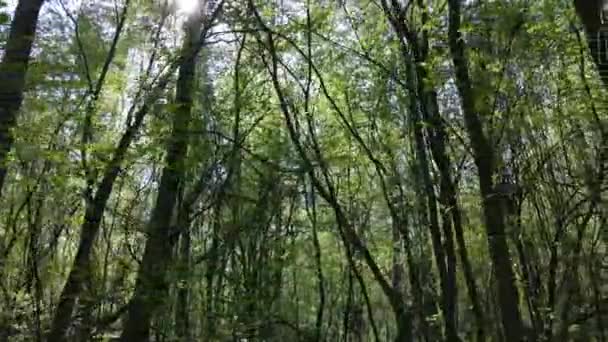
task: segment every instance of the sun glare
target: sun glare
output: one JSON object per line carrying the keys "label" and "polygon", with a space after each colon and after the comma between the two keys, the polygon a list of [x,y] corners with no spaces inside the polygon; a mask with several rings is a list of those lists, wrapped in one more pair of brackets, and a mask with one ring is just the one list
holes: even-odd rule
{"label": "sun glare", "polygon": [[199,3],[202,0],[175,0],[179,11],[189,14],[189,13],[193,13],[198,7]]}

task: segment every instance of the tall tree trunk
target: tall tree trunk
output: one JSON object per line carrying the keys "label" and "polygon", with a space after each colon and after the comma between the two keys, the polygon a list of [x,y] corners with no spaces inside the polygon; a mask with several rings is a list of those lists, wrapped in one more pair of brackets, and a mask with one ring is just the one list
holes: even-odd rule
{"label": "tall tree trunk", "polygon": [[[444,240],[445,264],[446,268],[443,287],[444,305],[445,324],[447,341],[459,341],[457,317],[458,307],[458,290],[456,280],[456,255],[452,227],[452,220],[454,216],[450,217],[450,211],[459,210],[456,200],[455,190],[450,171],[450,160],[445,150],[445,132],[437,104],[437,96],[434,89],[426,87],[427,75],[424,65],[427,61],[428,56],[429,44],[427,29],[428,17],[428,10],[421,0],[417,0],[417,5],[421,13],[421,27],[420,40],[413,36],[411,45],[413,52],[416,93],[416,98],[420,105],[420,111],[422,115],[421,121],[426,128],[427,136],[429,140],[431,155],[437,166],[440,176],[440,187],[439,202],[444,206],[441,210],[443,236]],[[462,259],[465,269],[469,265],[465,247],[459,246],[464,255]],[[479,311],[479,306],[473,299],[473,307],[477,318]],[[478,318],[478,325],[481,330],[481,320]]]}
{"label": "tall tree trunk", "polygon": [[519,297],[505,232],[505,214],[502,206],[500,194],[495,190],[493,179],[496,165],[495,152],[490,141],[484,132],[482,121],[475,107],[475,93],[470,80],[463,38],[460,32],[461,0],[449,0],[449,23],[448,34],[449,46],[456,74],[456,83],[459,93],[464,116],[466,129],[473,149],[473,157],[478,170],[478,174],[489,252],[495,272],[498,288],[498,296],[504,333],[507,341],[521,341],[523,336],[523,330],[519,307]]}
{"label": "tall tree trunk", "polygon": [[[405,9],[395,2],[389,3],[383,0],[382,5],[385,15],[399,38],[401,49],[401,54],[406,67],[408,79],[406,87],[410,100],[410,111],[412,116],[415,148],[419,168],[418,172],[422,179],[421,197],[426,197],[426,203],[421,203],[422,216],[425,223],[429,225],[435,259],[439,275],[446,337],[448,341],[458,341],[456,315],[457,309],[456,258],[453,237],[451,219],[446,209],[442,210],[442,230],[439,223],[439,212],[435,193],[424,135],[425,130],[429,132],[429,138],[434,159],[437,159],[437,154],[441,149],[436,136],[432,134],[432,129],[423,129],[424,121],[429,118],[427,106],[432,99],[429,91],[424,90],[423,84],[426,74],[420,63],[425,62],[428,48],[428,41],[424,29],[420,39],[412,33],[405,20]],[[422,18],[421,27],[424,27],[428,19],[422,2],[418,1],[417,5],[422,11]],[[446,199],[445,172],[441,176],[441,197]]]}
{"label": "tall tree trunk", "polygon": [[[455,279],[455,256],[451,230],[448,231],[449,236],[444,236],[446,243],[445,247],[450,248],[450,252],[444,249],[438,216],[437,199],[434,188],[423,131],[422,107],[425,101],[418,101],[418,83],[423,82],[418,78],[413,51],[405,52],[406,46],[402,46],[403,54],[406,59],[406,66],[408,77],[408,92],[411,100],[410,111],[413,126],[417,163],[417,172],[422,179],[422,186],[420,197],[426,197],[426,203],[421,203],[422,219],[429,227],[435,260],[439,275],[441,294],[441,305],[444,317],[444,328],[447,341],[458,341],[456,322],[456,307],[457,291]],[[448,266],[446,256],[450,255],[450,263]]]}
{"label": "tall tree trunk", "polygon": [[17,5],[6,44],[5,51],[0,67],[0,174],[0,197],[7,172],[7,155],[10,151],[13,141],[11,130],[16,124],[17,115],[22,103],[26,77],[32,47],[35,37],[39,14],[44,0],[20,0]]}
{"label": "tall tree trunk", "polygon": [[[136,113],[133,124],[129,125],[121,138],[112,158],[107,164],[101,181],[98,186],[97,190],[93,195],[93,179],[88,176],[88,170],[84,169],[87,174],[86,203],[84,222],[81,227],[80,239],[75,259],[59,299],[59,303],[54,315],[51,329],[47,338],[51,341],[63,341],[72,317],[76,301],[84,289],[83,283],[90,279],[91,255],[95,241],[99,231],[107,202],[111,194],[115,181],[119,174],[121,165],[130,144],[139,129],[149,107],[145,105]],[[92,89],[91,97],[88,102],[86,115],[89,119],[94,113],[95,107],[105,81],[110,66],[115,57],[118,43],[126,21],[130,0],[127,0],[122,10],[119,22],[116,28],[111,46],[94,89]],[[87,306],[92,306],[92,299],[89,297]],[[86,167],[86,151],[82,156]]]}
{"label": "tall tree trunk", "polygon": [[[447,275],[446,279],[448,290],[454,294],[453,303],[454,316],[458,311],[457,303],[456,264],[457,264],[453,236],[455,234],[467,288],[477,326],[477,341],[485,341],[483,316],[477,288],[468,255],[463,232],[461,211],[458,203],[455,185],[451,173],[451,161],[445,148],[446,136],[445,125],[440,115],[436,91],[432,88],[426,88],[424,84],[428,75],[423,63],[427,62],[429,47],[427,31],[423,29],[419,44],[414,44],[415,52],[418,93],[418,98],[422,101],[421,106],[423,115],[426,125],[432,157],[439,171],[440,185],[439,202],[443,205],[442,212],[443,230],[445,241]],[[422,12],[422,26],[425,27],[428,20],[428,13],[422,2],[418,0],[418,6]],[[447,339],[458,339],[453,336]]]}
{"label": "tall tree trunk", "polygon": [[[179,68],[175,101],[178,106],[173,116],[173,126],[171,135],[169,139],[163,172],[161,178],[155,207],[147,226],[148,236],[141,265],[137,277],[134,293],[129,303],[129,307],[121,337],[121,341],[145,341],[149,339],[150,327],[154,312],[163,302],[168,293],[167,289],[166,274],[172,258],[172,245],[176,242],[170,228],[180,188],[183,184],[183,180],[185,169],[184,160],[187,154],[189,139],[189,126],[191,119],[191,111],[193,100],[194,80],[196,61],[196,54],[189,53],[194,49],[201,27],[201,21],[199,15],[192,15],[186,24],[186,35],[183,48],[184,57]],[[180,227],[177,229],[186,229],[189,227]]]}
{"label": "tall tree trunk", "polygon": [[432,156],[439,172],[440,182],[440,194],[439,201],[443,206],[442,210],[443,226],[446,248],[448,280],[451,286],[456,286],[456,264],[455,249],[452,234],[455,234],[467,289],[472,304],[472,308],[477,324],[477,341],[485,341],[482,307],[478,295],[478,291],[467,251],[462,224],[462,217],[460,207],[458,203],[455,184],[451,172],[451,161],[445,148],[446,136],[445,124],[440,116],[436,93],[434,89],[424,90],[423,83],[427,76],[426,70],[420,63],[425,62],[428,54],[428,41],[425,37],[422,41],[418,67],[418,92],[422,95],[424,120],[430,125],[425,125],[427,128]]}
{"label": "tall tree trunk", "polygon": [[[177,291],[177,298],[175,318],[176,334],[179,341],[191,341],[190,331],[189,304],[190,288],[188,271],[190,271],[191,259],[191,235],[188,228],[180,234],[179,254],[178,277],[179,285]],[[189,227],[190,223],[188,219],[190,214],[184,207],[178,214],[177,227]]]}
{"label": "tall tree trunk", "polygon": [[[181,65],[194,58],[203,45],[203,41],[199,39],[192,43],[189,49],[184,51],[180,58],[173,62],[160,77],[143,101],[142,105],[136,110],[135,102],[129,111],[128,117],[133,119],[127,122],[127,127],[114,151],[113,157],[106,165],[103,177],[94,195],[87,203],[84,221],[82,226],[78,248],[70,273],[60,296],[59,303],[55,313],[50,331],[47,337],[48,341],[64,341],[66,332],[70,323],[75,303],[83,289],[83,282],[90,277],[88,272],[91,261],[91,252],[100,227],[105,208],[112,191],[115,182],[121,170],[121,166],[129,147],[142,125],[145,117],[162,92],[171,80],[174,73]],[[219,14],[224,2],[220,2],[209,17],[211,23]],[[147,72],[149,73],[155,59],[151,58]],[[206,26],[200,37],[204,37],[210,26]],[[127,1],[122,15],[124,19],[129,2]],[[157,30],[157,37],[161,31]]]}
{"label": "tall tree trunk", "polygon": [[31,337],[37,342],[42,341],[41,316],[42,293],[43,285],[41,281],[38,268],[39,256],[39,243],[41,231],[42,211],[44,204],[43,198],[39,196],[35,201],[35,209],[32,205],[32,201],[28,201],[27,207],[28,215],[28,225],[29,235],[27,247],[28,253],[25,266],[27,270],[26,277],[26,287],[34,302],[34,318],[35,330]]}
{"label": "tall tree trunk", "polygon": [[607,19],[608,12],[603,9],[608,5],[608,1],[604,0],[574,0],[575,9],[584,27],[590,52],[595,63],[601,79],[605,87],[608,87],[608,51],[606,47],[608,43],[608,23],[603,22]]}
{"label": "tall tree trunk", "polygon": [[485,341],[484,322],[481,303],[479,298],[478,291],[468,254],[463,232],[461,210],[458,202],[455,185],[451,174],[450,159],[445,149],[446,134],[444,125],[438,111],[436,91],[432,90],[425,93],[427,119],[430,124],[429,131],[431,149],[432,155],[439,172],[440,180],[440,202],[443,206],[442,211],[444,234],[446,238],[446,249],[449,280],[455,287],[455,275],[456,271],[452,269],[456,264],[452,234],[455,234],[458,249],[468,293],[477,325],[477,341]]}
{"label": "tall tree trunk", "polygon": [[[84,222],[81,228],[81,234],[77,252],[71,269],[66,282],[61,293],[58,306],[55,312],[50,332],[47,337],[47,341],[64,341],[66,337],[65,335],[70,323],[76,301],[84,289],[83,284],[90,277],[91,257],[95,239],[98,234],[106,204],[111,194],[114,182],[118,176],[122,160],[132,137],[128,133],[132,130],[128,130],[123,137],[113,159],[109,164],[107,168],[103,179],[92,202],[88,202],[85,212]],[[131,133],[134,137],[135,130]]]}
{"label": "tall tree trunk", "polygon": [[[253,1],[249,0],[249,4],[254,16],[260,27],[266,34],[266,42],[257,41],[268,49],[270,61],[264,58],[264,62],[268,68],[272,83],[279,102],[279,107],[284,117],[290,138],[299,155],[308,168],[308,174],[316,191],[329,205],[334,213],[341,239],[347,248],[352,248],[353,252],[358,253],[363,261],[367,266],[389,302],[399,325],[405,329],[410,325],[400,324],[403,320],[409,318],[406,304],[402,297],[402,293],[392,287],[367,247],[348,218],[341,203],[337,197],[335,186],[329,177],[329,173],[314,133],[309,126],[314,152],[320,163],[322,177],[318,176],[314,170],[313,163],[300,140],[294,121],[291,107],[279,81],[278,74],[279,61],[272,31],[263,21]],[[410,336],[409,332],[402,332],[401,336]],[[308,59],[309,65],[312,69],[312,60]],[[410,339],[403,339],[402,342],[408,342]]]}
{"label": "tall tree trunk", "polygon": [[[219,232],[221,223],[220,218],[221,213],[222,199],[217,199],[212,212],[212,226],[210,247],[207,253],[207,257],[206,268],[204,273],[205,283],[205,287],[204,291],[205,301],[204,309],[205,311],[203,323],[203,335],[206,340],[214,340],[216,337],[216,317],[219,310],[219,305],[216,305],[218,294],[221,293],[221,286],[214,287],[215,283],[221,284],[221,273],[217,271],[223,269],[221,259],[222,247],[220,247],[220,239]],[[216,273],[219,273],[218,278],[216,282]]]}
{"label": "tall tree trunk", "polygon": [[323,319],[326,301],[325,278],[323,271],[322,256],[322,251],[318,234],[317,217],[316,193],[313,186],[310,186],[310,190],[306,194],[306,199],[305,201],[306,209],[312,228],[312,241],[314,250],[314,254],[319,300],[316,317],[315,326],[315,337],[314,341],[318,342],[323,341],[323,333],[322,329],[323,325]]}

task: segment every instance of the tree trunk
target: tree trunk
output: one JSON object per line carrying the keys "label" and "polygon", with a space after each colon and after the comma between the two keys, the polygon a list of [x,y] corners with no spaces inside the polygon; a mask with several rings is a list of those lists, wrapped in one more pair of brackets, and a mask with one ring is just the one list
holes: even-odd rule
{"label": "tree trunk", "polygon": [[[121,165],[130,144],[142,123],[148,107],[145,105],[136,113],[134,123],[127,128],[115,150],[113,158],[106,166],[103,177],[94,195],[92,191],[94,180],[88,176],[88,170],[84,170],[87,174],[86,204],[84,222],[81,227],[80,239],[75,259],[60,297],[58,306],[56,310],[48,337],[49,341],[63,341],[72,317],[76,300],[80,296],[84,289],[83,285],[86,281],[90,281],[91,255],[95,240],[98,234],[107,202],[111,194],[115,181],[119,174]],[[104,84],[110,66],[115,57],[117,45],[124,27],[130,2],[128,0],[124,6],[115,32],[110,50],[106,58],[101,72],[87,106],[86,116],[88,121],[93,114],[98,98]],[[85,307],[93,306],[93,298],[88,298]],[[86,152],[83,148],[82,157],[86,167]],[[89,130],[85,125],[85,131]]]}
{"label": "tree trunk", "polygon": [[66,332],[72,317],[75,302],[82,291],[82,284],[89,276],[87,272],[90,268],[92,249],[101,224],[106,205],[112,191],[114,183],[120,172],[122,162],[130,145],[139,129],[148,110],[148,106],[144,105],[135,115],[135,122],[127,128],[115,150],[113,158],[106,167],[103,178],[92,200],[87,202],[85,213],[84,222],[81,227],[80,239],[75,259],[59,299],[59,303],[54,315],[53,322],[47,340],[52,341],[64,341]]}
{"label": "tree trunk", "polygon": [[[411,34],[411,29],[403,19],[406,10],[396,3],[389,5],[386,1],[382,1],[383,10],[388,20],[399,38],[401,52],[406,68],[408,79],[406,87],[410,100],[410,111],[412,117],[418,172],[422,179],[423,186],[420,197],[426,197],[426,203],[421,203],[422,218],[429,226],[435,259],[439,275],[446,336],[449,341],[458,341],[456,315],[457,309],[456,258],[452,232],[451,219],[446,209],[442,210],[443,225],[441,230],[439,223],[439,212],[431,174],[424,134],[423,124],[429,119],[428,108],[430,97],[430,92],[424,90],[425,70],[418,64],[425,61],[427,55],[428,45],[426,33],[422,32],[421,40],[415,35]],[[441,149],[436,136],[432,134],[432,130],[426,129],[429,138],[434,159],[437,161],[437,154]],[[441,195],[443,199],[447,196],[445,184],[445,167],[441,179]],[[423,13],[420,27],[424,27],[428,19],[421,2],[417,3]],[[445,245],[442,241],[442,229],[444,239]]]}
{"label": "tree trunk", "polygon": [[104,181],[97,192],[93,203],[87,205],[84,222],[81,228],[81,234],[78,248],[76,256],[66,282],[61,293],[58,306],[55,312],[50,332],[46,339],[49,341],[64,341],[66,337],[65,335],[71,321],[76,300],[83,291],[83,282],[90,277],[89,273],[91,264],[91,255],[95,239],[99,231],[104,210],[112,189],[113,184],[118,172],[115,177],[104,177]]}
{"label": "tree trunk", "polygon": [[[314,171],[313,164],[302,143],[296,130],[288,100],[283,91],[278,78],[279,59],[277,53],[272,32],[265,24],[256,9],[252,7],[255,18],[262,29],[267,34],[266,47],[270,55],[270,62],[264,61],[268,68],[272,83],[279,102],[279,107],[284,117],[290,138],[298,153],[308,168],[308,174],[316,191],[329,205],[334,213],[340,237],[347,249],[351,247],[354,253],[358,253],[371,272],[375,280],[388,300],[398,323],[406,317],[407,308],[400,291],[393,288],[367,247],[346,215],[343,208],[336,195],[335,187],[328,176],[328,171],[323,161],[323,157],[318,147],[316,136],[312,135],[316,155],[319,160],[324,182],[320,179]],[[309,60],[310,66],[313,62]],[[402,340],[406,342],[411,340]]]}
{"label": "tree trunk", "polygon": [[468,293],[477,325],[477,341],[485,341],[485,336],[483,315],[477,287],[468,255],[462,224],[462,217],[457,198],[456,189],[451,174],[450,165],[451,161],[445,149],[446,134],[443,122],[439,115],[436,94],[433,90],[428,92],[423,96],[426,100],[425,110],[430,124],[429,131],[431,150],[433,158],[438,168],[440,179],[440,202],[443,206],[442,214],[446,239],[446,252],[448,260],[448,267],[449,281],[455,283],[455,270],[449,270],[456,264],[452,234],[455,234],[458,249]]}
{"label": "tree trunk", "polygon": [[[424,101],[418,101],[419,94],[417,89],[422,87],[422,79],[418,79],[418,73],[415,66],[416,60],[413,55],[414,51],[406,52],[406,46],[402,45],[402,54],[406,62],[406,68],[408,76],[408,93],[411,100],[410,111],[413,123],[414,139],[418,169],[417,172],[422,179],[423,187],[419,197],[426,197],[426,203],[421,201],[421,210],[423,222],[429,226],[436,265],[438,270],[441,290],[441,306],[444,317],[444,327],[447,341],[459,341],[455,317],[457,308],[457,291],[455,279],[455,256],[451,229],[447,229],[449,234],[444,236],[446,243],[444,247],[438,216],[437,199],[434,188],[423,131],[423,121],[422,114]],[[411,44],[414,49],[418,44]],[[450,221],[443,221],[444,225]]]}
{"label": "tree trunk", "polygon": [[605,22],[608,14],[608,9],[604,10],[608,5],[608,1],[604,0],[575,0],[574,3],[576,11],[583,24],[585,31],[590,52],[598,70],[601,79],[605,86],[608,87],[608,48],[608,22]]}
{"label": "tree trunk", "polygon": [[413,319],[411,314],[406,310],[400,310],[395,313],[395,317],[397,325],[397,335],[394,342],[399,342],[414,341],[413,334],[413,328],[411,323]]}
{"label": "tree trunk", "polygon": [[[168,293],[168,286],[165,277],[172,258],[172,246],[175,242],[170,228],[180,187],[183,183],[184,169],[184,161],[188,148],[188,132],[191,115],[192,101],[196,60],[196,55],[190,53],[195,45],[201,25],[200,19],[193,16],[186,25],[186,34],[183,51],[185,57],[179,68],[175,102],[178,106],[173,117],[173,129],[168,143],[164,169],[161,178],[155,207],[147,226],[148,236],[141,265],[137,277],[134,293],[129,303],[129,307],[121,337],[121,341],[145,341],[149,339],[150,327],[154,312],[164,301]],[[187,229],[187,227],[180,227],[177,229]]]}
{"label": "tree trunk", "polygon": [[[442,214],[443,219],[448,271],[448,278],[451,286],[456,286],[456,272],[455,267],[456,263],[455,250],[452,234],[455,234],[467,289],[472,304],[472,308],[477,324],[477,341],[485,341],[482,307],[479,299],[477,287],[467,251],[462,224],[462,217],[457,198],[456,189],[451,173],[451,161],[445,149],[446,135],[445,126],[440,116],[437,101],[437,93],[433,90],[423,91],[423,84],[419,81],[419,92],[424,99],[423,111],[425,119],[431,125],[427,126],[430,143],[431,153],[439,172],[440,180],[440,196],[439,201],[443,205]],[[421,81],[427,77],[423,66],[419,66],[418,76]],[[428,42],[424,42],[421,60],[424,61],[428,47]]]}
{"label": "tree trunk", "polygon": [[[188,272],[190,271],[191,260],[191,236],[190,231],[187,229],[180,235],[178,276],[179,280],[179,285],[177,291],[177,300],[175,317],[176,333],[179,341],[191,341],[190,328],[189,310],[190,306],[189,303],[190,289]],[[184,227],[184,228],[189,226],[188,217],[190,213],[186,210],[180,210],[177,227]]]}
{"label": "tree trunk", "polygon": [[500,307],[504,335],[508,341],[521,341],[523,337],[523,330],[519,307],[519,297],[505,232],[505,214],[502,206],[500,194],[495,191],[493,180],[495,169],[495,152],[490,141],[485,135],[482,122],[475,106],[475,93],[470,80],[463,38],[460,32],[460,0],[449,0],[449,27],[448,32],[449,46],[456,74],[456,83],[459,93],[464,116],[466,129],[472,146],[474,160],[478,170],[478,174],[489,252],[495,272],[498,288],[498,299]]}
{"label": "tree trunk", "polygon": [[7,41],[3,58],[0,64],[0,158],[0,197],[7,172],[7,155],[10,151],[13,141],[11,130],[16,124],[17,115],[22,103],[25,84],[30,55],[35,37],[39,13],[44,0],[20,0],[17,5],[11,25],[9,36]]}

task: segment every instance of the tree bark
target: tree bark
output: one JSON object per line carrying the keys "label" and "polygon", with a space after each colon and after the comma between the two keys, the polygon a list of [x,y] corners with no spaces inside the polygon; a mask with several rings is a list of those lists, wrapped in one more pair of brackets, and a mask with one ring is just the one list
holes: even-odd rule
{"label": "tree bark", "polygon": [[[446,255],[448,279],[450,286],[456,286],[456,262],[455,249],[452,234],[455,235],[468,293],[477,325],[477,341],[485,341],[484,323],[481,303],[479,299],[477,287],[468,255],[463,231],[461,210],[458,202],[455,184],[451,172],[451,161],[445,148],[446,137],[445,124],[440,116],[435,89],[425,90],[422,82],[427,76],[424,66],[418,66],[419,92],[422,96],[424,102],[423,107],[424,120],[430,125],[426,125],[428,132],[431,154],[439,172],[440,180],[440,187],[439,202],[443,205],[442,212],[443,227],[446,244]],[[422,41],[420,62],[425,62],[428,49],[428,40]]]}
{"label": "tree bark", "polygon": [[13,142],[13,137],[11,131],[16,126],[17,115],[22,103],[29,60],[36,32],[39,14],[44,0],[20,0],[17,5],[6,44],[5,52],[0,67],[0,173],[0,197],[7,173],[7,156],[11,149]]}
{"label": "tree bark", "polygon": [[473,149],[473,157],[478,170],[478,176],[489,251],[495,272],[498,288],[498,294],[504,335],[508,341],[521,341],[523,337],[523,329],[519,306],[519,296],[505,232],[505,214],[501,202],[500,194],[495,191],[493,179],[496,165],[495,152],[483,129],[483,124],[475,105],[475,93],[470,80],[463,38],[460,32],[460,0],[449,0],[449,20],[448,37],[450,51],[455,69],[456,85],[459,93],[464,116],[466,129]]}
{"label": "tree bark", "polygon": [[91,261],[91,254],[95,240],[98,234],[105,208],[113,188],[114,183],[120,172],[121,165],[130,144],[143,121],[147,108],[142,108],[137,115],[135,123],[126,130],[121,139],[112,159],[107,166],[102,180],[92,201],[88,202],[85,212],[84,222],[81,228],[80,239],[76,255],[66,283],[63,288],[47,340],[52,341],[64,341],[66,332],[72,317],[75,302],[82,291],[82,284],[89,277],[88,272]]}
{"label": "tree bark", "polygon": [[[183,184],[183,179],[185,168],[184,162],[188,151],[189,135],[188,131],[191,118],[191,111],[193,100],[194,80],[196,61],[196,55],[190,53],[195,46],[201,26],[200,18],[192,16],[186,25],[186,34],[183,50],[185,56],[179,68],[175,101],[178,106],[174,114],[172,132],[168,143],[164,169],[161,178],[155,207],[147,226],[148,238],[140,268],[138,272],[134,293],[129,303],[129,307],[120,341],[147,341],[149,338],[151,321],[155,310],[163,303],[168,292],[166,274],[172,259],[172,246],[176,243],[170,228],[180,188]],[[188,227],[179,227],[180,230]]]}

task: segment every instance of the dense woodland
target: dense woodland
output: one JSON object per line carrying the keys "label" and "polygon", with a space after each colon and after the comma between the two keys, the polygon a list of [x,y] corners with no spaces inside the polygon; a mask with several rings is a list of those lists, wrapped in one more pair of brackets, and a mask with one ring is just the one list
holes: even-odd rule
{"label": "dense woodland", "polygon": [[14,0],[0,4],[0,341],[345,341],[608,341],[608,46],[608,6],[596,0]]}

